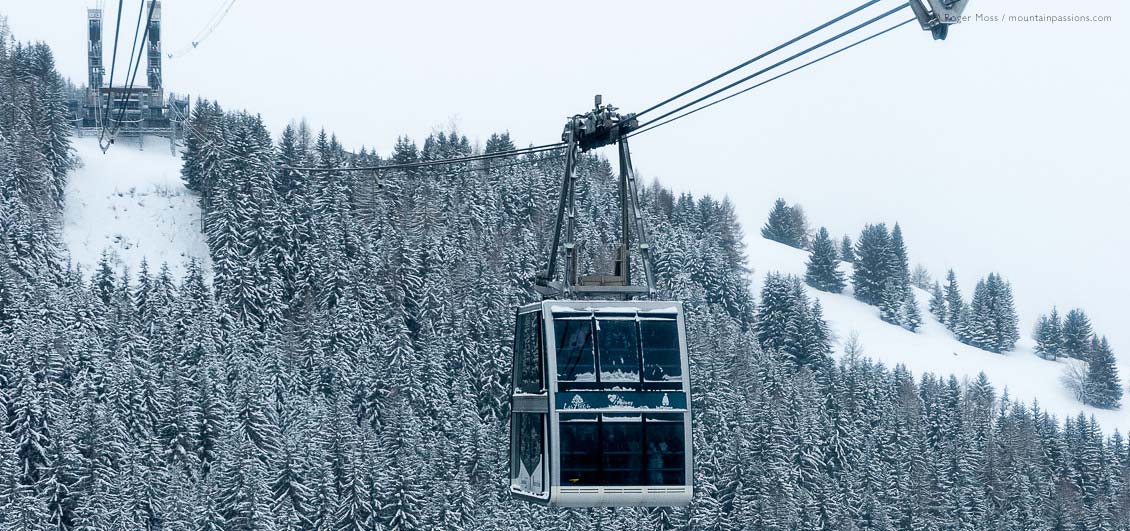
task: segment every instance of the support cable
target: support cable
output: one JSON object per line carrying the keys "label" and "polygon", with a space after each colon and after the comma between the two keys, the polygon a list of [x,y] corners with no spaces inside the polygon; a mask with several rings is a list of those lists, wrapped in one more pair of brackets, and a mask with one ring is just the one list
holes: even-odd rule
{"label": "support cable", "polygon": [[277,166],[279,170],[318,172],[377,171],[399,169],[410,169],[477,161],[488,160],[505,157],[542,153],[565,148],[565,143],[557,143],[492,153],[445,159],[386,165],[333,168]]}
{"label": "support cable", "polygon": [[144,14],[145,4],[145,0],[142,0],[139,4],[139,9],[135,26],[135,30],[131,46],[131,51],[129,60],[127,63],[126,79],[129,80],[133,68],[135,56],[138,52],[137,40],[141,27],[141,21]]}
{"label": "support cable", "polygon": [[742,78],[736,81],[665,113],[641,125],[641,127],[646,127],[704,101],[756,77],[842,38],[896,13],[904,8],[908,7],[910,3],[904,3],[899,6],[855,26],[817,44],[807,48],[769,66]]}
{"label": "support cable", "polygon": [[186,55],[197,48],[200,43],[201,43],[211,35],[230,11],[236,0],[229,0],[226,6],[222,6],[208,21],[194,37],[189,44],[167,55],[170,60],[176,59]]}
{"label": "support cable", "polygon": [[828,27],[877,3],[882,0],[869,0],[863,4],[836,17],[771,49],[716,75],[665,100],[641,111],[636,114],[637,117],[641,116],[691,93],[757,61],[762,59]]}
{"label": "support cable", "polygon": [[[136,47],[136,31],[135,34],[135,40],[136,60],[132,66],[132,77],[130,74],[131,68],[127,65],[127,75],[128,79],[124,96],[123,104],[119,108],[118,116],[111,128],[109,138],[102,147],[104,153],[113,142],[116,135],[120,130],[124,117],[126,105],[127,105],[135,83],[140,64],[142,58],[152,20],[155,4],[154,0],[142,0],[141,5],[143,10],[146,2],[149,1],[149,8],[140,48]],[[141,13],[139,10],[138,21],[139,25],[141,21]],[[134,61],[134,54],[131,50],[131,61]],[[134,122],[139,122],[143,120],[138,120]],[[100,138],[100,146],[102,141]]]}
{"label": "support cable", "polygon": [[[112,52],[112,58],[110,75],[107,96],[103,118],[109,116],[110,112],[110,103],[112,95],[113,80],[116,66],[116,59],[120,26],[121,16],[123,5],[123,0],[119,0],[115,29],[114,44]],[[106,131],[107,125],[104,119],[103,121],[100,133],[100,144]]]}
{"label": "support cable", "polygon": [[679,115],[657,123],[651,122],[647,126],[632,132],[628,138],[638,135],[693,114],[769,83],[783,77],[832,57],[912,22],[917,19],[911,18],[839,49],[768,79],[729,95]]}
{"label": "support cable", "polygon": [[[499,170],[539,162],[559,160],[565,156],[563,153],[536,159],[524,159],[502,164],[462,169],[451,170],[443,173],[436,173],[428,174],[428,177],[449,177],[456,176],[479,170]],[[326,170],[329,171],[340,171],[359,170],[370,171],[375,174],[382,170],[396,170],[405,168],[395,165],[388,165],[386,166],[380,166],[364,168],[348,168],[350,167]],[[288,171],[291,168],[280,168]],[[308,169],[294,171],[310,171]],[[481,161],[471,161],[474,162],[483,162]]]}
{"label": "support cable", "polygon": [[[549,152],[564,149],[566,144],[562,142],[496,152],[461,157],[396,164],[382,164],[374,166],[358,166],[333,168],[275,165],[275,170],[301,172],[377,172],[390,170],[418,168],[448,165],[523,155],[529,155]],[[231,158],[236,156],[220,145],[215,145],[215,138],[201,132],[192,122],[190,118],[186,116],[182,123],[187,135],[191,133],[205,142],[205,146],[215,150],[222,155]],[[551,160],[556,157],[547,157],[539,160]]]}

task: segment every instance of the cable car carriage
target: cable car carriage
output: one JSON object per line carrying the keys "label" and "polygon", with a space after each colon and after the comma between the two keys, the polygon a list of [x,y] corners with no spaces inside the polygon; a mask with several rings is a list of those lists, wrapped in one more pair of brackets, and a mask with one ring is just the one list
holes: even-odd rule
{"label": "cable car carriage", "polygon": [[518,310],[515,341],[514,392],[512,396],[511,490],[515,496],[556,506],[669,506],[686,504],[690,500],[692,463],[688,376],[682,305],[676,302],[634,301],[628,306],[621,301],[552,301],[527,305]]}
{"label": "cable car carriage", "polygon": [[[688,504],[692,495],[692,458],[689,372],[682,302],[632,299],[639,296],[655,296],[647,239],[636,201],[636,183],[625,136],[637,124],[633,115],[621,116],[610,106],[601,107],[598,95],[595,111],[570,118],[562,138],[568,143],[564,179],[548,268],[535,279],[535,288],[545,300],[518,308],[516,318],[511,404],[511,493],[518,498],[547,505],[568,507],[675,506]],[[621,240],[614,253],[611,274],[578,275],[573,204],[576,153],[617,142],[620,156]],[[631,251],[641,255],[647,286],[631,285]],[[564,282],[553,280],[559,247],[565,256]]]}

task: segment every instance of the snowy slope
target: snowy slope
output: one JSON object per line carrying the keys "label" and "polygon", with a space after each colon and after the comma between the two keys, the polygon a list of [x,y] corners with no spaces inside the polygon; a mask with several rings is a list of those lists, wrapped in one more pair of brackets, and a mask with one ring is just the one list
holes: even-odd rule
{"label": "snowy slope", "polygon": [[140,150],[136,142],[122,140],[103,155],[95,138],[75,138],[74,144],[82,165],[70,175],[66,190],[63,220],[63,237],[72,259],[88,273],[96,266],[104,251],[108,251],[116,266],[127,266],[134,275],[144,257],[149,263],[150,271],[156,272],[162,263],[167,263],[175,274],[179,274],[190,256],[201,260],[207,272],[209,256],[206,242],[200,230],[200,212],[197,196],[186,189],[180,177],[181,158],[170,154],[167,140],[147,137],[144,150]]}
{"label": "snowy slope", "polygon": [[[924,323],[917,332],[913,333],[880,320],[878,309],[858,301],[850,296],[850,282],[845,294],[833,294],[808,288],[810,296],[819,298],[829,325],[836,337],[836,356],[842,355],[843,343],[852,331],[857,331],[866,356],[882,362],[889,367],[904,363],[918,378],[924,371],[944,375],[954,374],[960,379],[974,380],[979,372],[984,371],[993,384],[999,396],[1006,387],[1011,397],[1028,402],[1039,399],[1040,406],[1061,418],[1081,412],[1094,416],[1108,430],[1130,431],[1130,405],[1115,411],[1097,409],[1084,405],[1071,397],[1059,380],[1069,361],[1046,361],[1033,353],[1034,343],[1022,328],[1022,338],[1014,352],[996,354],[962,344],[928,312],[929,293],[915,289]],[[766,273],[776,271],[803,276],[809,253],[754,236],[748,239],[748,256],[755,271],[753,288],[759,293]],[[851,264],[841,263],[841,270],[850,278]],[[1126,366],[1119,366],[1120,375],[1125,379],[1130,373]]]}
{"label": "snowy slope", "polygon": [[[66,190],[63,235],[73,260],[89,272],[99,260],[104,250],[108,250],[116,265],[126,265],[134,272],[145,257],[154,271],[165,261],[177,273],[189,257],[195,257],[208,266],[208,249],[200,229],[200,212],[195,194],[185,189],[179,175],[182,159],[170,155],[167,144],[162,139],[148,139],[145,151],[126,143],[116,145],[105,155],[100,152],[95,138],[80,138],[74,143],[83,165],[72,174]],[[842,354],[842,343],[854,329],[858,333],[866,355],[891,367],[901,362],[917,375],[927,371],[943,375],[954,374],[960,379],[972,379],[983,370],[1000,393],[1006,387],[1011,397],[1027,401],[1038,399],[1042,407],[1062,418],[1082,411],[1097,418],[1107,428],[1130,432],[1130,406],[1114,412],[1087,407],[1070,396],[1059,380],[1068,362],[1043,360],[1033,353],[1033,340],[1024,336],[1013,353],[995,354],[962,344],[927,312],[928,292],[916,292],[925,324],[916,334],[879,320],[878,309],[855,300],[849,290],[846,294],[832,294],[809,289],[811,295],[821,300],[826,318],[836,337],[836,355]],[[773,271],[803,275],[808,253],[752,235],[747,241],[755,293],[760,290],[765,273]],[[1121,365],[1119,374],[1130,377],[1130,370]],[[840,265],[845,274],[850,274],[850,263]]]}

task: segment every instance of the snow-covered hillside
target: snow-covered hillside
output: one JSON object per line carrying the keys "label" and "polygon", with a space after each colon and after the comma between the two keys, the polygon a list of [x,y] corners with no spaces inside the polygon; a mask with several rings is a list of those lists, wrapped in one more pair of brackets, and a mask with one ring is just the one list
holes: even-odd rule
{"label": "snow-covered hillside", "polygon": [[74,144],[82,166],[71,173],[65,192],[65,207],[63,221],[63,238],[73,260],[89,272],[95,267],[104,251],[108,251],[116,266],[128,266],[132,274],[136,273],[143,258],[147,259],[151,271],[156,272],[162,262],[168,263],[174,273],[179,273],[190,256],[200,260],[207,271],[209,256],[206,242],[200,230],[200,212],[197,196],[186,189],[180,177],[181,158],[170,154],[167,140],[147,137],[144,150],[140,150],[135,141],[121,141],[103,155],[95,138],[74,138]]}
{"label": "snow-covered hillside", "polygon": [[[89,271],[107,249],[116,265],[125,265],[135,272],[145,257],[154,271],[164,261],[177,273],[189,257],[200,259],[207,269],[208,249],[200,229],[200,213],[196,195],[186,189],[180,177],[181,158],[170,156],[166,142],[160,139],[148,139],[145,151],[127,143],[116,145],[106,155],[100,152],[95,138],[81,138],[74,141],[83,166],[72,173],[66,191],[63,235],[73,260]],[[810,289],[811,295],[820,298],[830,326],[836,336],[836,354],[841,355],[844,341],[854,329],[858,333],[866,355],[891,367],[903,363],[917,375],[925,371],[971,379],[984,370],[1000,393],[1006,388],[1012,397],[1026,401],[1039,400],[1041,406],[1061,418],[1083,412],[1094,415],[1106,428],[1130,432],[1130,406],[1114,412],[1085,406],[1070,396],[1060,380],[1068,361],[1046,361],[1033,354],[1033,341],[1025,334],[1014,351],[1004,354],[991,353],[962,344],[927,312],[928,292],[916,292],[925,324],[916,334],[879,320],[878,309],[853,299],[849,292],[837,295]],[[765,273],[773,271],[803,275],[808,253],[755,236],[748,238],[748,254],[754,273],[752,289],[759,292]],[[1130,369],[1119,367],[1122,377],[1130,376]],[[850,275],[850,264],[842,263],[841,270]]]}
{"label": "snow-covered hillside", "polygon": [[[974,379],[981,370],[990,378],[999,396],[1006,387],[1011,397],[1029,402],[1038,399],[1040,406],[1061,418],[1081,412],[1094,416],[1108,430],[1130,431],[1130,405],[1114,411],[1103,410],[1083,405],[1071,396],[1060,381],[1068,361],[1049,361],[1036,356],[1033,351],[1034,343],[1022,329],[1022,340],[1014,351],[1003,354],[990,353],[958,342],[950,332],[929,314],[927,306],[930,294],[915,289],[924,323],[915,334],[880,320],[878,309],[853,299],[850,284],[844,294],[833,294],[809,288],[809,293],[821,301],[826,318],[836,337],[836,356],[842,355],[844,342],[853,330],[858,332],[866,356],[880,361],[889,367],[905,364],[917,377],[927,371],[943,375],[954,374],[960,379]],[[808,256],[807,252],[752,235],[748,240],[748,253],[754,272],[754,289],[759,292],[766,273],[776,271],[803,276]],[[851,264],[840,263],[841,271],[850,276]],[[1130,373],[1125,366],[1119,366],[1120,375],[1125,379]]]}

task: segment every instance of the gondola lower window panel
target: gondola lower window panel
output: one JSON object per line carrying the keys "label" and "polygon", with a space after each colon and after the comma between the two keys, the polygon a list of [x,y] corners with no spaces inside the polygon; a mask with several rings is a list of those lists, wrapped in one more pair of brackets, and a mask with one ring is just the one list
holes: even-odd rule
{"label": "gondola lower window panel", "polygon": [[519,458],[511,462],[511,486],[531,495],[541,496],[546,493],[547,486],[545,450],[545,414],[525,413],[515,413],[513,417],[512,430],[512,444],[515,448],[514,454]]}
{"label": "gondola lower window panel", "polygon": [[560,433],[561,485],[591,486],[646,485],[650,486],[681,485],[685,478],[685,453],[683,417],[679,414],[586,414],[560,413]]}

